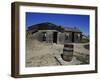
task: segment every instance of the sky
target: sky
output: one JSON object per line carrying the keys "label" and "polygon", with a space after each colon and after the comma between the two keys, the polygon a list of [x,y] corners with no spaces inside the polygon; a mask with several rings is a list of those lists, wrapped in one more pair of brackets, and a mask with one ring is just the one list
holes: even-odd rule
{"label": "sky", "polygon": [[45,22],[49,22],[60,26],[67,27],[73,27],[71,28],[76,27],[78,28],[84,33],[82,34],[89,35],[89,25],[90,19],[89,15],[84,15],[70,14],[60,14],[56,13],[58,14],[48,13],[40,13],[26,12],[26,25],[27,29],[29,26],[41,23]]}

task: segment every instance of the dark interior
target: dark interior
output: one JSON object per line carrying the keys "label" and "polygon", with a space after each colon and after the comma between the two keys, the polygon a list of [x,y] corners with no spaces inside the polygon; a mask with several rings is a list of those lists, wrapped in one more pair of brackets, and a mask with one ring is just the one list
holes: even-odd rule
{"label": "dark interior", "polygon": [[53,35],[53,43],[57,43],[57,32],[54,32]]}
{"label": "dark interior", "polygon": [[72,32],[72,42],[74,42],[74,32]]}

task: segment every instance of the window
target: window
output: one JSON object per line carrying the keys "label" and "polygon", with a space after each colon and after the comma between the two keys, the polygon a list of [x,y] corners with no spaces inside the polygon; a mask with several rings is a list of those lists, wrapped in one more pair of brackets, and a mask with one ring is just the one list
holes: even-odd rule
{"label": "window", "polygon": [[46,41],[46,32],[42,32],[43,38],[42,36],[43,41]]}
{"label": "window", "polygon": [[65,34],[65,40],[68,40],[69,37],[69,33]]}
{"label": "window", "polygon": [[80,34],[78,34],[78,37],[80,37]]}
{"label": "window", "polygon": [[80,38],[80,34],[77,34],[76,37],[76,39],[79,39]]}

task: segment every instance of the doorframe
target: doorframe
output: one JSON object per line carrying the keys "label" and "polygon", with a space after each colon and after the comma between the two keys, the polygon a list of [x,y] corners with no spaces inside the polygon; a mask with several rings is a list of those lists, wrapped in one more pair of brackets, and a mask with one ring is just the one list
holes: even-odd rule
{"label": "doorframe", "polygon": [[[53,32],[53,43],[56,43],[57,44],[57,38],[58,38],[57,34],[58,34],[58,32]],[[55,37],[57,37],[55,38]],[[55,40],[56,39],[56,41]],[[55,34],[56,33],[56,34]],[[55,35],[56,35],[56,36]]]}

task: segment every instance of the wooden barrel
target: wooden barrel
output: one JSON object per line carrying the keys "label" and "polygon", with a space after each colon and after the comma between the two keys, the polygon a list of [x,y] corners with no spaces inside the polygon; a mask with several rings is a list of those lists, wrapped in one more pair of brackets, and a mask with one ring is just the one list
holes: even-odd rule
{"label": "wooden barrel", "polygon": [[61,55],[63,60],[66,61],[71,61],[73,57],[73,44],[66,44],[64,45],[63,54]]}

